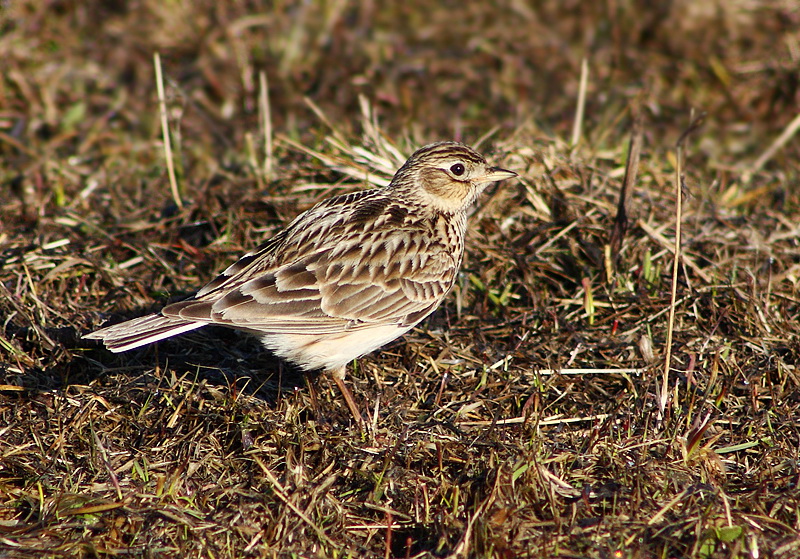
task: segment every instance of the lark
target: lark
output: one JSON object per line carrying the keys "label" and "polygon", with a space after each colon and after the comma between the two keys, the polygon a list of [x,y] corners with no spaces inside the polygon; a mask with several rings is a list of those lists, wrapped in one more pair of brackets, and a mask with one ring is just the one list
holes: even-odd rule
{"label": "lark", "polygon": [[469,146],[455,142],[440,142],[421,147],[403,164],[386,187],[359,191],[327,199],[296,217],[286,228],[232,265],[188,299],[167,305],[160,312],[97,330],[84,337],[101,340],[111,352],[122,352],[213,324],[254,333],[271,352],[306,371],[322,370],[333,378],[359,426],[364,422],[345,380],[346,364],[389,343],[416,326],[439,306],[455,283],[463,255],[468,210],[488,184],[517,176],[514,172],[489,165],[484,157]]}

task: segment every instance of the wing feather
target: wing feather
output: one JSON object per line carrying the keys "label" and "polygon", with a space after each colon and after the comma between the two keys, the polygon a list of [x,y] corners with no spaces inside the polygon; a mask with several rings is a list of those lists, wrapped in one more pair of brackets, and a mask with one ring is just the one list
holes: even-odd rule
{"label": "wing feather", "polygon": [[[164,316],[182,320],[210,322],[267,333],[330,334],[391,323],[406,326],[415,324],[435,309],[453,285],[461,259],[461,244],[455,248],[441,237],[442,225],[387,206],[394,203],[379,190],[350,194],[340,213],[330,212],[330,207],[338,203],[335,198],[303,214],[278,235],[227,269],[190,299],[167,306],[162,312]],[[450,238],[459,238],[455,231]]]}

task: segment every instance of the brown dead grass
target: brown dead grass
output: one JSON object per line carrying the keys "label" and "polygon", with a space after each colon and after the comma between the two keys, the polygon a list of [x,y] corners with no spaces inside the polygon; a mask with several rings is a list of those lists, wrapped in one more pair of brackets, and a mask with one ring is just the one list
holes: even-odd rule
{"label": "brown dead grass", "polygon": [[[11,0],[0,7],[0,158],[0,317],[0,555],[188,557],[794,557],[800,552],[798,302],[800,204],[797,141],[790,141],[758,170],[752,166],[797,114],[798,9],[788,2],[672,2],[657,10],[648,3],[461,3],[381,3],[31,2]],[[472,217],[463,277],[446,304],[414,333],[359,362],[348,382],[374,424],[362,437],[326,379],[306,379],[272,359],[252,340],[223,329],[204,330],[139,351],[114,356],[79,337],[104,322],[137,316],[193,289],[317,200],[372,179],[384,180],[387,141],[406,154],[429,139],[459,138],[473,144],[491,131],[481,149],[522,176],[488,192]],[[695,108],[708,112],[707,125],[688,140],[682,248],[668,403],[663,417],[658,407],[669,299],[674,228],[673,147]],[[627,232],[610,278],[603,250],[613,230],[634,106],[640,108],[645,139]],[[183,210],[174,205],[164,169],[152,61],[155,49],[162,54]],[[267,72],[276,142],[276,179],[268,182],[261,172],[257,71]],[[586,55],[590,71],[583,141],[570,147],[581,60]],[[363,119],[359,94],[376,110],[383,133]]]}

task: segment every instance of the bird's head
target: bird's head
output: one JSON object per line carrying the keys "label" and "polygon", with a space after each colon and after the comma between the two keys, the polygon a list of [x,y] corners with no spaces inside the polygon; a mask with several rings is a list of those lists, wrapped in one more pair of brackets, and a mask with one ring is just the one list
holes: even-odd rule
{"label": "bird's head", "polygon": [[447,213],[463,212],[474,202],[479,195],[490,183],[518,176],[514,172],[490,166],[484,157],[469,146],[456,142],[439,142],[422,147],[414,153],[395,175],[390,186],[434,209]]}

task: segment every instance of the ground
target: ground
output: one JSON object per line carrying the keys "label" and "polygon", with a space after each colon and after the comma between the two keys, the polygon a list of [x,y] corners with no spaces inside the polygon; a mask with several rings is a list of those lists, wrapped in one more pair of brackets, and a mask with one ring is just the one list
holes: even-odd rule
{"label": "ground", "polygon": [[[800,5],[793,1],[553,2],[274,2],[6,1],[0,4],[0,419],[0,557],[558,557],[565,558],[796,557],[800,552],[798,315],[800,311],[800,201],[796,131],[800,95]],[[369,417],[370,429],[360,432],[331,381],[298,373],[237,332],[208,328],[140,350],[115,355],[80,337],[103,324],[139,316],[191,292],[314,203],[332,194],[384,183],[414,147],[440,139],[462,139],[521,176],[488,189],[471,215],[464,266],[458,284],[438,311],[405,337],[349,366],[348,384]],[[176,189],[170,184],[153,54],[160,54]]]}

